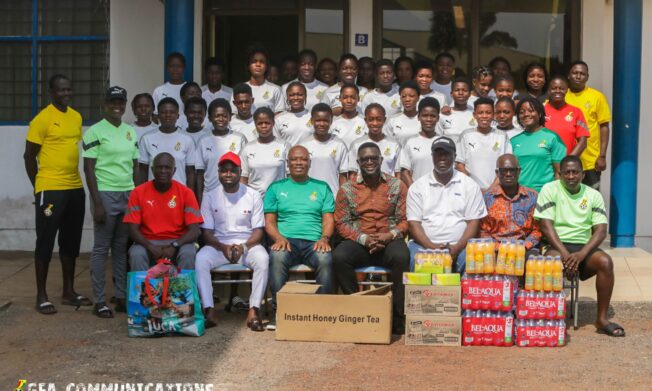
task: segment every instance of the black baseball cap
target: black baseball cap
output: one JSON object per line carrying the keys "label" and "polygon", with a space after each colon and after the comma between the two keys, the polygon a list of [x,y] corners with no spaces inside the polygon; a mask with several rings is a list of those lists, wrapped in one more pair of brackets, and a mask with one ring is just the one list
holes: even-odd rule
{"label": "black baseball cap", "polygon": [[106,90],[105,100],[118,99],[127,100],[127,92],[124,88],[117,86],[113,86],[109,88]]}
{"label": "black baseball cap", "polygon": [[431,147],[431,152],[434,153],[436,149],[443,149],[449,152],[455,153],[456,152],[456,148],[455,144],[452,139],[449,138],[445,136],[436,137]]}

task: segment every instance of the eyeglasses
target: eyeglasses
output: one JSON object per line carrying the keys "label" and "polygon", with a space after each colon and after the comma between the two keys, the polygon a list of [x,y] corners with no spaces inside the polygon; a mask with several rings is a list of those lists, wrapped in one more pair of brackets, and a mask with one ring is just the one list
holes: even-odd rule
{"label": "eyeglasses", "polygon": [[365,156],[367,157],[362,157],[358,158],[358,162],[361,164],[368,162],[376,162],[380,161],[380,156]]}
{"label": "eyeglasses", "polygon": [[499,173],[499,174],[504,175],[508,173],[515,174],[521,169],[519,168],[499,168],[497,169]]}

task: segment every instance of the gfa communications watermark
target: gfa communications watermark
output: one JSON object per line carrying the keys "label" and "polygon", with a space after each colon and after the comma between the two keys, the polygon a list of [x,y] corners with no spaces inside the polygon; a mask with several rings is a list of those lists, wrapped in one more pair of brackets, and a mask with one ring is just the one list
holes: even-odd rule
{"label": "gfa communications watermark", "polygon": [[65,384],[49,383],[29,383],[24,379],[20,379],[13,391],[85,391],[214,391],[213,384],[205,383],[69,383]]}

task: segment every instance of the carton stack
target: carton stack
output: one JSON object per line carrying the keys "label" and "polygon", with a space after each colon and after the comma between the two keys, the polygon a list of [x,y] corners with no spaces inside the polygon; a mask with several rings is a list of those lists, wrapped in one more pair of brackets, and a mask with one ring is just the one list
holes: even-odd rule
{"label": "carton stack", "polygon": [[461,309],[460,280],[460,274],[451,273],[452,259],[447,250],[424,250],[415,255],[415,273],[404,273],[406,326],[405,345],[456,346],[460,346],[462,329],[460,313]]}
{"label": "carton stack", "polygon": [[556,258],[539,256],[528,259],[526,267],[525,290],[518,292],[516,314],[516,344],[520,347],[557,347],[566,345],[566,328],[565,321],[566,301],[563,289],[563,266],[560,258]]}

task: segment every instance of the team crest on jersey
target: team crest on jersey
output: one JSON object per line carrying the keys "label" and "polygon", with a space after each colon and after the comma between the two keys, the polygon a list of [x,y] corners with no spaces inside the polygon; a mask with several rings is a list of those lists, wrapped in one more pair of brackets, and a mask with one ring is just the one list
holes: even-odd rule
{"label": "team crest on jersey", "polygon": [[323,89],[322,91],[318,91],[316,94],[316,99],[317,97],[320,101],[322,97],[323,97],[324,93]]}
{"label": "team crest on jersey", "polygon": [[355,133],[356,135],[360,135],[361,133],[361,125],[358,125],[355,129]]}
{"label": "team crest on jersey", "polygon": [[173,195],[168,204],[167,204],[169,208],[175,208],[176,206],[176,195]]}
{"label": "team crest on jersey", "polygon": [[306,122],[307,127],[311,127],[313,124],[312,119],[309,119],[307,123]]}
{"label": "team crest on jersey", "polygon": [[565,118],[565,121],[570,122],[573,120],[573,112],[569,112]]}
{"label": "team crest on jersey", "polygon": [[539,148],[546,148],[547,145],[546,140],[542,140],[538,145]]}
{"label": "team crest on jersey", "polygon": [[385,157],[386,156],[390,156],[391,154],[391,149],[388,147],[387,147],[384,152]]}
{"label": "team crest on jersey", "polygon": [[265,93],[263,95],[263,99],[269,99],[270,94],[269,91],[265,91]]}
{"label": "team crest on jersey", "polygon": [[498,141],[496,141],[492,148],[494,152],[495,151],[498,151],[500,147],[500,142]]}
{"label": "team crest on jersey", "polygon": [[316,201],[317,199],[317,193],[318,192],[314,191],[310,194],[309,199],[312,201]]}
{"label": "team crest on jersey", "polygon": [[179,142],[178,141],[175,145],[174,149],[177,151],[180,151],[181,147],[181,143]]}
{"label": "team crest on jersey", "polygon": [[586,102],[584,106],[586,110],[590,109],[591,105],[590,106],[590,102]]}
{"label": "team crest on jersey", "polygon": [[276,149],[273,156],[276,158],[280,158],[280,149]]}
{"label": "team crest on jersey", "polygon": [[235,142],[232,142],[230,146],[229,145],[229,150],[232,152],[234,152],[236,148],[236,146]]}
{"label": "team crest on jersey", "polygon": [[48,204],[48,205],[43,211],[45,216],[48,217],[52,216],[53,212],[53,210],[52,210],[54,205],[52,204]]}
{"label": "team crest on jersey", "polygon": [[398,105],[396,100],[393,100],[391,106],[393,108],[397,108]]}
{"label": "team crest on jersey", "polygon": [[132,141],[132,137],[130,132],[127,132],[126,135],[126,137],[128,141]]}
{"label": "team crest on jersey", "polygon": [[469,125],[472,126],[477,126],[477,124],[475,120],[475,118],[471,118],[470,122],[469,120]]}
{"label": "team crest on jersey", "polygon": [[585,210],[587,209],[588,205],[588,200],[587,198],[583,198],[579,206],[580,209]]}
{"label": "team crest on jersey", "polygon": [[335,149],[333,149],[330,154],[331,159],[332,158],[336,158],[337,152],[337,150]]}

